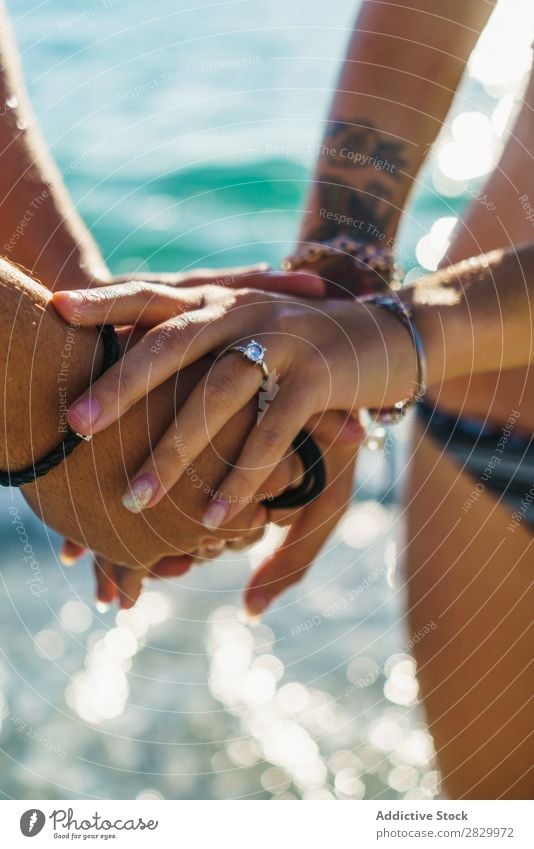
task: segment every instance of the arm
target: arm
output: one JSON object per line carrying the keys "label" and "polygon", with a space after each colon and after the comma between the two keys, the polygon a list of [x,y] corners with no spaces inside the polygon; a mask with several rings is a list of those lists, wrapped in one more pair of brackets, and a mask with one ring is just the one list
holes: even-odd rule
{"label": "arm", "polygon": [[392,247],[403,208],[421,165],[444,120],[470,54],[493,7],[493,2],[482,0],[444,2],[440,0],[405,0],[401,5],[377,0],[365,0],[357,18],[333,100],[309,198],[305,209],[299,238],[301,242],[321,242],[343,234],[372,245]]}
{"label": "arm", "polygon": [[[284,263],[286,268],[312,268],[323,276],[330,296],[356,295],[387,289],[393,278],[393,250],[400,217],[417,174],[429,148],[438,133],[462,75],[468,57],[492,9],[494,2],[453,0],[405,0],[400,4],[375,0],[363,2],[352,33],[332,103],[308,201],[305,206],[296,254]],[[278,592],[301,577],[325,542],[339,513],[349,501],[353,483],[357,441],[353,441],[353,461],[346,460],[346,448],[334,434],[328,444],[331,462],[343,469],[343,475],[303,512],[287,539],[287,543],[252,577],[246,599],[251,610],[262,611]],[[335,250],[318,260],[316,245],[349,236],[354,243],[351,249],[338,244]],[[355,263],[351,256],[357,251],[363,262]],[[358,427],[354,417],[350,426]]]}
{"label": "arm", "polygon": [[[56,293],[53,302],[67,321],[75,316],[84,325],[92,325],[108,318],[119,324],[130,324],[142,312],[154,325],[137,345],[91,387],[92,415],[88,415],[87,392],[70,407],[69,422],[79,433],[102,433],[147,393],[176,372],[210,352],[227,349],[236,339],[263,338],[269,347],[268,365],[279,377],[280,390],[257,427],[252,430],[228,479],[223,482],[215,500],[224,505],[225,515],[218,524],[234,518],[259,489],[311,416],[327,411],[387,407],[412,393],[416,373],[414,350],[408,333],[397,319],[365,301],[326,300],[321,303],[246,289],[229,292],[215,286],[189,290],[187,297],[197,297],[202,307],[191,310],[184,292],[167,287],[128,291],[126,286],[72,293]],[[534,297],[534,247],[528,245],[508,251],[496,251],[443,270],[401,291],[400,297],[412,306],[428,357],[428,383],[436,385],[451,378],[529,364],[533,358],[531,301]],[[233,414],[254,398],[261,380],[261,371],[236,355],[220,358],[189,398],[161,442],[152,451],[135,478],[149,476],[152,490],[142,506],[154,507],[185,470],[169,462],[169,448],[177,432],[184,439],[189,464]],[[199,410],[204,412],[208,428],[198,431]],[[154,340],[164,337],[166,343],[156,352]],[[119,371],[122,381],[117,392]]]}
{"label": "arm", "polygon": [[106,281],[110,276],[94,241],[73,206],[58,170],[39,131],[24,87],[15,44],[3,2],[0,0],[0,129],[0,254],[25,267],[49,288],[84,287],[96,281]]}

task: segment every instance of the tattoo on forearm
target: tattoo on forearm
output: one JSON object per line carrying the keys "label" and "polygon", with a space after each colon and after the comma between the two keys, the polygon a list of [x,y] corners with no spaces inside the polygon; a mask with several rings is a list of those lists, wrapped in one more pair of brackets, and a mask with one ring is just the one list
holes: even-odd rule
{"label": "tattoo on forearm", "polygon": [[318,197],[318,215],[314,219],[313,227],[310,231],[309,239],[320,241],[332,238],[343,233],[349,233],[357,240],[370,243],[384,239],[395,211],[392,192],[378,181],[371,181],[360,189],[323,182],[316,186]]}
{"label": "tattoo on forearm", "polygon": [[314,206],[313,219],[307,237],[312,240],[322,241],[343,233],[349,233],[356,239],[366,242],[374,242],[384,239],[396,211],[396,200],[405,175],[403,171],[408,166],[405,150],[405,144],[362,120],[350,124],[339,121],[332,123],[327,130],[320,152],[320,166],[315,185],[313,202]]}
{"label": "tattoo on forearm", "polygon": [[400,179],[399,169],[406,166],[403,143],[380,131],[372,125],[365,123],[362,119],[362,123],[348,124],[339,120],[330,124],[325,134],[323,153],[330,154],[333,164],[346,168],[352,164],[361,168],[371,167],[379,171],[383,171],[396,179]]}

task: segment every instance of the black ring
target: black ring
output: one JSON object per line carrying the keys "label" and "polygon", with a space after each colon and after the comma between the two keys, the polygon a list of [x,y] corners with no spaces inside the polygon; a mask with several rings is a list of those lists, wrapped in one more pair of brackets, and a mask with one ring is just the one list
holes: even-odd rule
{"label": "black ring", "polygon": [[[50,451],[46,456],[29,466],[16,472],[0,471],[0,486],[18,487],[33,482],[38,478],[45,475],[67,458],[80,443],[84,441],[84,437],[74,432],[70,431],[62,442],[55,448]],[[96,328],[103,341],[104,347],[102,367],[99,376],[103,375],[109,368],[119,360],[120,352],[117,334],[113,325],[101,325]]]}
{"label": "black ring", "polygon": [[293,442],[293,447],[302,461],[304,468],[304,477],[302,483],[297,487],[288,490],[275,497],[265,499],[262,503],[270,510],[297,508],[305,506],[321,494],[324,489],[326,481],[326,474],[324,461],[321,451],[311,436],[306,431],[301,431]]}

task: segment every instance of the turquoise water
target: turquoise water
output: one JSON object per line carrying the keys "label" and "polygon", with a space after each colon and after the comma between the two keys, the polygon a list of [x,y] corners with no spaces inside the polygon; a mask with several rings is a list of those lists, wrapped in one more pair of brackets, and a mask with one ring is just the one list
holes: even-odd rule
{"label": "turquoise water", "polygon": [[[282,600],[259,628],[251,628],[239,618],[239,590],[262,549],[194,571],[180,583],[155,584],[132,614],[98,613],[93,604],[89,562],[69,571],[56,562],[57,540],[30,515],[17,494],[1,493],[2,538],[0,791],[7,797],[198,798],[431,798],[439,792],[431,744],[417,700],[417,688],[403,616],[403,588],[395,553],[403,529],[390,485],[400,467],[406,432],[399,433],[395,464],[367,455],[361,463],[361,483],[352,510],[305,581]],[[199,4],[170,0],[99,0],[74,6],[66,0],[36,4],[21,0],[11,5],[34,109],[75,200],[114,272],[168,270],[269,260],[275,264],[292,244],[323,115],[356,3],[346,0],[330,4],[257,0]],[[455,216],[467,197],[463,188],[446,197],[432,189],[429,170],[402,242],[403,264],[417,270],[413,247],[438,217]],[[29,570],[8,511],[12,504],[19,510],[42,574],[41,595],[32,595]],[[468,90],[471,104],[489,112],[496,102],[473,80]]]}

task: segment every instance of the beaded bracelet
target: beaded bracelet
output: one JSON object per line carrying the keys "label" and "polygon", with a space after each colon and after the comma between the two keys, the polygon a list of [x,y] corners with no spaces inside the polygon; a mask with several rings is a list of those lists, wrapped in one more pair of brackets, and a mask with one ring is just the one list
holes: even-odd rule
{"label": "beaded bracelet", "polygon": [[393,252],[389,247],[364,243],[345,235],[341,235],[333,239],[320,243],[312,243],[304,245],[297,252],[283,260],[281,267],[286,271],[294,271],[317,267],[327,287],[327,296],[341,298],[369,295],[375,293],[388,292],[399,287],[402,275],[394,260]]}

